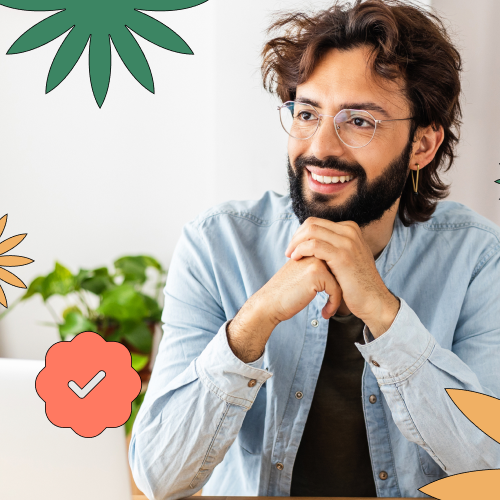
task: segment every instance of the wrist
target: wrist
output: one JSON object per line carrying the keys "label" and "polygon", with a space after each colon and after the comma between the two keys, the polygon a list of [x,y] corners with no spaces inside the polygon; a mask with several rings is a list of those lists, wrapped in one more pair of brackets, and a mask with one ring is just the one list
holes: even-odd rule
{"label": "wrist", "polygon": [[229,321],[226,330],[228,343],[235,356],[244,362],[249,363],[255,361],[261,357],[265,349],[266,344],[277,323],[271,319],[266,309],[260,305],[258,301],[249,299],[238,312],[233,319]]}
{"label": "wrist", "polygon": [[247,302],[247,304],[252,306],[255,316],[259,318],[263,325],[268,328],[271,327],[273,330],[281,321],[277,317],[274,311],[270,306],[270,301],[255,294]]}
{"label": "wrist", "polygon": [[377,315],[363,321],[367,326],[375,339],[379,337],[391,327],[400,309],[400,300],[391,293],[389,292],[385,299],[380,304]]}

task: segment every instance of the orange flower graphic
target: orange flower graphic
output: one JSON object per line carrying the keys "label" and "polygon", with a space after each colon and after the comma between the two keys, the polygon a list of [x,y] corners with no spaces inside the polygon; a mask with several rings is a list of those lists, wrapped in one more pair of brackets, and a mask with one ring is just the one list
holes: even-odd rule
{"label": "orange flower graphic", "polygon": [[[472,499],[489,500],[498,500],[500,496],[499,486],[500,482],[500,470],[494,469],[488,469],[456,474],[430,483],[418,490],[439,500],[468,500]],[[457,389],[445,389],[452,400],[467,418],[486,434],[500,444],[500,428],[498,424],[500,420],[500,400],[496,398],[472,391]]]}
{"label": "orange flower graphic", "polygon": [[[12,237],[0,242],[0,280],[19,288],[27,288],[25,284],[15,275],[3,267],[8,267],[21,266],[34,262],[33,260],[25,257],[12,255],[2,255],[15,247],[26,237],[27,233],[23,233]],[[2,287],[0,285],[0,304],[7,308],[8,306],[6,297]],[[0,238],[3,233],[7,222],[7,213],[0,220]]]}

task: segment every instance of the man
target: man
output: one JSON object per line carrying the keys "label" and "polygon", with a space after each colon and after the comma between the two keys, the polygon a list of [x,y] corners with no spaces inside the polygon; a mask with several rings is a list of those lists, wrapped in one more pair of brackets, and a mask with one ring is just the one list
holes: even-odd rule
{"label": "man", "polygon": [[288,137],[290,196],[267,191],[259,201],[232,201],[213,207],[186,224],[172,260],[165,292],[164,332],[149,387],[133,429],[129,457],[135,481],[150,499],[176,499],[204,490],[203,495],[424,497],[419,488],[446,475],[500,467],[500,447],[462,414],[444,390],[452,387],[500,397],[500,326],[497,313],[500,296],[500,228],[462,204],[448,201],[435,202],[448,194],[436,172],[446,162],[452,165],[460,115],[460,58],[438,18],[417,8],[396,2],[378,0],[333,7],[313,15],[292,13],[277,20],[270,28],[285,28],[285,35],[270,40],[263,49],[263,84],[280,96],[279,117]]}

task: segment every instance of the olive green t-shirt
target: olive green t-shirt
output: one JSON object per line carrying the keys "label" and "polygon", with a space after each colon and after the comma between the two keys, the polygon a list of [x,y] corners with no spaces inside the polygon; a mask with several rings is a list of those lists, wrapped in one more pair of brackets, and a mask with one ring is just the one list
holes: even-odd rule
{"label": "olive green t-shirt", "polygon": [[362,334],[364,323],[351,313],[347,316],[333,316],[329,321],[329,328],[326,349],[312,403],[294,465],[293,470],[290,496],[331,497],[377,497],[369,452],[362,404],[361,381],[365,360],[353,342],[365,343]]}

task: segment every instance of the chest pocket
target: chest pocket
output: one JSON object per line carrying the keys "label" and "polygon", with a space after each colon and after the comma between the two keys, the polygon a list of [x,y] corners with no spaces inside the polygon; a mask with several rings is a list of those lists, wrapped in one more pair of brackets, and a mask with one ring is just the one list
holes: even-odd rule
{"label": "chest pocket", "polygon": [[420,446],[415,444],[423,473],[427,476],[432,476],[434,477],[439,476],[443,477],[447,475],[446,473],[435,461],[428,453],[427,451]]}
{"label": "chest pocket", "polygon": [[251,408],[246,414],[241,428],[238,435],[238,444],[250,454],[261,454],[263,446],[267,396],[267,382],[260,389],[256,399]]}

